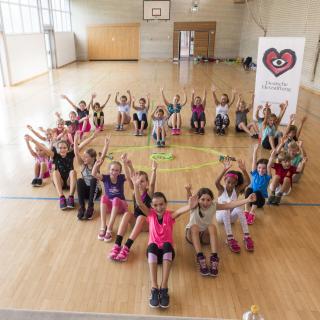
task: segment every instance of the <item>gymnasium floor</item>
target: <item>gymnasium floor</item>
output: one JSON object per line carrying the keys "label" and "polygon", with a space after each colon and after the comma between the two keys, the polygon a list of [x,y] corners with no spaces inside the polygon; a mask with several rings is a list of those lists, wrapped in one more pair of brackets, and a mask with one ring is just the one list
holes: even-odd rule
{"label": "gymnasium floor", "polygon": [[[217,161],[220,154],[226,154],[245,159],[250,171],[253,140],[244,135],[236,135],[232,123],[225,137],[216,136],[212,131],[214,110],[210,89],[213,82],[218,89],[218,95],[223,92],[230,93],[233,86],[248,100],[254,85],[255,73],[245,73],[239,66],[223,64],[194,64],[186,62],[179,64],[158,61],[156,62],[102,62],[76,63],[15,87],[3,89],[0,93],[0,138],[2,178],[0,184],[1,195],[0,234],[0,308],[21,308],[26,309],[184,316],[215,317],[239,319],[252,303],[258,304],[267,319],[295,320],[320,319],[320,248],[320,226],[318,222],[320,213],[319,185],[320,169],[317,153],[319,149],[320,97],[305,90],[300,91],[297,114],[299,121],[305,112],[308,117],[302,136],[309,160],[303,177],[289,196],[284,198],[284,204],[276,208],[267,206],[258,213],[256,222],[250,229],[257,249],[251,255],[243,249],[240,255],[233,254],[224,244],[225,236],[223,227],[219,226],[220,257],[221,261],[219,278],[202,278],[196,270],[193,248],[184,240],[184,229],[188,219],[188,214],[180,218],[175,225],[176,256],[169,283],[171,306],[168,310],[152,310],[148,305],[150,286],[148,268],[145,253],[147,234],[142,234],[133,246],[128,262],[121,264],[112,263],[105,258],[112,245],[98,241],[99,213],[92,222],[77,222],[76,210],[62,213],[58,208],[57,196],[51,183],[47,182],[46,187],[33,189],[30,185],[33,175],[33,159],[29,154],[23,139],[27,124],[37,127],[55,125],[54,112],[59,110],[66,118],[71,108],[59,97],[63,92],[76,102],[83,99],[88,101],[92,92],[97,92],[97,101],[103,102],[109,92],[113,96],[105,111],[107,128],[91,145],[98,150],[102,149],[104,133],[112,132],[111,151],[116,159],[125,149],[137,169],[151,166],[150,153],[157,151],[149,134],[143,137],[133,137],[131,128],[123,132],[113,132],[116,110],[113,102],[115,92],[130,89],[136,98],[150,93],[153,107],[161,101],[159,88],[164,86],[168,100],[185,86],[190,97],[192,88],[202,95],[204,86],[208,90],[206,135],[198,136],[189,132],[190,107],[189,102],[183,111],[183,132],[181,136],[169,137],[167,150],[173,153],[175,160],[160,163],[156,190],[163,191],[169,199],[169,208],[173,209],[185,201],[184,184],[192,182],[194,191],[203,186],[211,187],[216,195],[214,180],[222,167]],[[236,238],[241,242],[240,227],[238,223],[234,227]],[[130,191],[126,190],[126,197],[131,200]]]}

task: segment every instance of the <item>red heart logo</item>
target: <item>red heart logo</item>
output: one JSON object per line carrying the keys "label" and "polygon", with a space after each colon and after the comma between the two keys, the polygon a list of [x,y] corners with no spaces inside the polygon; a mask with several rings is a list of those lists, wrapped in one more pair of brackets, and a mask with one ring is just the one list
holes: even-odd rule
{"label": "red heart logo", "polygon": [[293,68],[296,62],[296,55],[294,51],[290,49],[285,49],[279,52],[274,48],[269,48],[271,49],[266,50],[263,57],[263,62],[267,69],[271,71],[274,75],[276,77],[277,77],[284,73]]}

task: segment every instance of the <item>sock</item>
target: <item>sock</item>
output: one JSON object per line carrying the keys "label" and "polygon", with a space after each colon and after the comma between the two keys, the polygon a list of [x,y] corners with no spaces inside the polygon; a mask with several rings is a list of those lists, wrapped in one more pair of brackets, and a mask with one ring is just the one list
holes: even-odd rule
{"label": "sock", "polygon": [[134,241],[135,240],[133,240],[129,238],[128,238],[125,244],[129,249],[130,249]]}
{"label": "sock", "polygon": [[115,244],[119,245],[120,247],[123,239],[123,236],[119,235],[116,236]]}
{"label": "sock", "polygon": [[196,254],[197,258],[204,257],[203,252],[200,252]]}
{"label": "sock", "polygon": [[244,233],[244,238],[246,238],[250,237],[250,234],[248,233]]}
{"label": "sock", "polygon": [[233,234],[228,234],[227,236],[228,240],[233,239],[234,238]]}

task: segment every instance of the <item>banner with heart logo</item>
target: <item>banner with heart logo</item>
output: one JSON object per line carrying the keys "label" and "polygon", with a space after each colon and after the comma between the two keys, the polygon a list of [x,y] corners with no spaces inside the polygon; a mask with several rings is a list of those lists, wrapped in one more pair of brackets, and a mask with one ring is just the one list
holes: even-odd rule
{"label": "banner with heart logo", "polygon": [[255,89],[255,98],[253,111],[255,116],[256,109],[259,105],[263,105],[268,101],[272,106],[272,112],[279,114],[279,104],[288,100],[288,107],[281,124],[287,124],[291,114],[296,112],[297,100],[299,91],[301,74],[303,59],[305,40],[304,38],[278,37],[260,37],[259,41]]}

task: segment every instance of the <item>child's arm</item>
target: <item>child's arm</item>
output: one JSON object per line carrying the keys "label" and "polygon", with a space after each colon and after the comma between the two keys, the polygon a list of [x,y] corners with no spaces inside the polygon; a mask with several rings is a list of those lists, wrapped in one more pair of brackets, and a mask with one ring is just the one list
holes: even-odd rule
{"label": "child's arm", "polygon": [[93,167],[92,172],[92,176],[101,181],[103,180],[103,175],[99,172],[100,170],[100,168],[103,162],[103,159],[101,158],[99,159],[97,159]]}
{"label": "child's arm", "polygon": [[270,110],[271,105],[268,104],[268,102],[266,102],[265,107],[266,111],[262,126],[264,130],[264,128],[266,128],[268,122],[268,118],[271,112],[271,108]]}
{"label": "child's arm", "polygon": [[150,181],[149,196],[152,196],[154,193],[156,181],[156,174],[158,165],[156,161],[153,160],[152,165],[152,173]]}
{"label": "child's arm", "polygon": [[187,194],[186,195],[188,200],[192,195],[192,185],[190,184],[186,184],[185,187]]}
{"label": "child's arm", "polygon": [[127,90],[127,95],[128,93],[129,99],[128,103],[131,107],[132,100],[132,96],[130,90]]}
{"label": "child's arm", "polygon": [[291,113],[289,122],[285,129],[284,136],[287,136],[289,132],[290,128],[290,126],[294,124],[296,115],[294,114],[292,114]]}
{"label": "child's arm", "polygon": [[111,95],[110,93],[107,97],[106,101],[105,102],[101,107],[102,110],[107,104],[111,97]]}
{"label": "child's arm", "polygon": [[78,145],[78,149],[80,150],[85,146],[94,140],[97,136],[97,132],[95,130],[92,135],[85,139]]}
{"label": "child's arm", "polygon": [[219,196],[224,192],[224,188],[221,183],[221,180],[225,174],[232,166],[231,161],[226,159],[223,163],[224,167],[222,171],[218,177],[216,179],[215,183],[216,187],[218,190],[218,196]]}
{"label": "child's arm", "polygon": [[102,164],[103,163],[107,154],[111,138],[111,134],[107,136],[105,136],[104,145],[100,158],[102,160]]}
{"label": "child's arm", "polygon": [[67,130],[65,127],[62,132],[58,135],[56,137],[57,140],[60,140],[63,136],[67,134]]}
{"label": "child's arm", "polygon": [[270,177],[271,175],[272,172],[271,171],[274,160],[275,162],[276,154],[276,150],[273,150],[270,156],[267,166],[267,173]]}
{"label": "child's arm", "polygon": [[237,93],[235,89],[232,89],[232,94],[231,101],[229,103],[229,109],[231,107],[235,100],[236,93]]}
{"label": "child's arm", "polygon": [[287,135],[284,135],[281,139],[279,144],[278,145],[276,149],[276,153],[278,154],[281,150],[288,139]]}
{"label": "child's arm", "polygon": [[57,120],[63,120],[60,113],[59,112],[55,112],[55,116],[59,119]]}
{"label": "child's arm", "polygon": [[132,97],[132,108],[136,110],[140,110],[140,107],[136,107],[135,104],[135,97]]}
{"label": "child's arm", "polygon": [[302,161],[301,161],[296,169],[296,173],[300,173],[303,172],[305,165],[308,160],[309,159],[305,156],[306,157],[303,157]]}
{"label": "child's arm", "polygon": [[76,112],[77,110],[77,106],[65,95],[61,95],[61,98],[66,100],[75,110]]}
{"label": "child's arm", "polygon": [[202,102],[203,108],[204,109],[205,109],[206,103],[206,99],[207,93],[206,89],[204,89],[204,93]]}
{"label": "child's arm", "polygon": [[170,104],[168,100],[166,98],[164,94],[164,89],[163,88],[159,89],[161,90],[162,97],[165,104],[167,106]]}
{"label": "child's arm", "polygon": [[96,98],[96,94],[94,92],[91,97],[91,99],[87,108],[88,112],[90,109],[91,106],[93,110],[93,108],[94,98]]}
{"label": "child's arm", "polygon": [[47,146],[43,145],[31,137],[32,136],[26,135],[27,139],[32,142],[40,149],[44,150],[45,152],[48,157],[52,157],[54,156],[54,152],[46,147]]}
{"label": "child's arm", "polygon": [[195,193],[195,195],[191,196],[188,201],[188,205],[182,207],[173,212],[171,216],[174,219],[178,218],[178,217],[187,212],[191,210],[197,206],[198,204],[198,197]]}
{"label": "child's arm", "polygon": [[248,112],[253,108],[255,95],[254,96],[254,92],[251,97],[251,102],[247,108]]}
{"label": "child's arm", "polygon": [[32,157],[36,157],[37,155],[32,148],[30,144],[30,137],[29,135],[25,135],[24,137],[29,151],[32,156]]}
{"label": "child's arm", "polygon": [[80,167],[81,166],[82,166],[84,162],[83,161],[80,154],[79,150],[79,146],[78,145],[80,141],[80,135],[78,130],[75,134],[74,139],[74,152],[76,160]]}
{"label": "child's arm", "polygon": [[133,183],[131,179],[130,173],[128,165],[128,161],[127,154],[125,153],[121,155],[120,159],[121,159],[123,163],[123,167],[126,179],[128,182],[130,189],[134,189]]}
{"label": "child's arm", "polygon": [[246,198],[247,199],[237,200],[233,201],[229,203],[219,204],[221,203],[216,203],[216,210],[229,210],[243,205],[250,202],[255,202],[256,200],[256,195],[253,193]]}
{"label": "child's arm", "polygon": [[116,92],[115,98],[115,102],[118,107],[120,104],[119,99],[118,101],[119,92]]}
{"label": "child's arm", "polygon": [[257,121],[259,121],[257,120],[261,117],[259,117],[260,113],[260,110],[264,107],[261,105],[259,105],[256,110],[255,117]]}
{"label": "child's arm", "polygon": [[252,166],[251,169],[253,171],[255,171],[257,167],[257,153],[259,146],[259,144],[255,144],[253,148]]}
{"label": "child's arm", "polygon": [[285,103],[281,103],[280,106],[281,111],[277,119],[276,128],[279,126],[284,115],[288,105],[288,100],[286,100]]}
{"label": "child's arm", "polygon": [[154,120],[154,116],[157,111],[159,108],[159,106],[157,106],[152,112],[150,116],[152,120],[153,118]]}
{"label": "child's arm", "polygon": [[219,105],[219,100],[217,99],[216,92],[216,88],[213,84],[212,87],[212,92],[213,98],[215,105],[215,106]]}
{"label": "child's arm", "polygon": [[149,214],[149,210],[150,210],[143,202],[141,198],[141,195],[139,189],[139,178],[138,174],[133,174],[131,177],[132,183],[133,181],[134,189],[134,193],[136,202],[141,211],[147,216]]}
{"label": "child's arm", "polygon": [[150,106],[150,93],[148,93],[147,96],[147,103],[146,110],[148,113]]}
{"label": "child's arm", "polygon": [[239,168],[243,174],[244,178],[244,180],[242,184],[237,187],[237,192],[238,194],[244,191],[246,188],[250,183],[250,177],[246,169],[245,162],[239,158],[238,163]]}
{"label": "child's arm", "polygon": [[187,101],[187,96],[185,88],[183,88],[184,96],[184,101],[185,102],[181,103],[181,107],[184,107],[182,106],[186,105]]}
{"label": "child's arm", "polygon": [[238,100],[236,106],[236,112],[239,111],[240,111],[240,104],[242,100],[242,96],[240,93],[238,96]]}
{"label": "child's arm", "polygon": [[193,88],[192,92],[190,105],[191,109],[191,112],[194,104],[194,99],[195,91]]}
{"label": "child's arm", "polygon": [[27,125],[27,127],[33,134],[37,136],[40,140],[45,141],[47,140],[46,137],[45,137],[41,135],[36,131],[31,127],[33,126]]}
{"label": "child's arm", "polygon": [[302,129],[302,128],[304,124],[307,119],[307,116],[304,116],[301,121],[301,123],[299,127],[298,128],[296,136],[298,139],[301,133]]}

